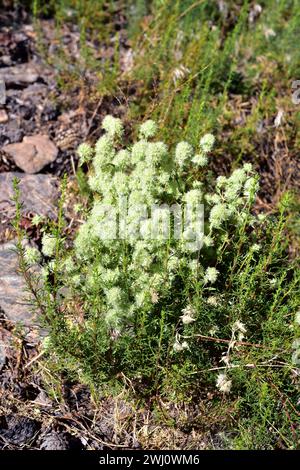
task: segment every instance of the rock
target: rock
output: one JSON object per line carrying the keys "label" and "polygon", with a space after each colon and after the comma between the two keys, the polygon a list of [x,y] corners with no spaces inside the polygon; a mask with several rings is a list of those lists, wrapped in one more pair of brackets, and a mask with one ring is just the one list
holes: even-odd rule
{"label": "rock", "polygon": [[25,172],[30,174],[37,173],[46,165],[52,162],[57,158],[58,150],[54,143],[45,135],[38,134],[34,136],[24,136],[22,143],[8,144],[3,147],[4,151],[12,155],[17,166]]}
{"label": "rock", "polygon": [[25,327],[38,326],[35,314],[32,311],[32,307],[33,299],[27,291],[26,293],[26,284],[22,275],[18,273],[19,265],[14,243],[7,243],[0,245],[0,307],[3,311],[6,318],[11,322],[24,325]]}
{"label": "rock", "polygon": [[0,435],[7,441],[12,444],[17,445],[22,445],[29,444],[35,436],[40,429],[40,424],[36,421],[25,416],[15,415],[9,415],[4,418],[2,425],[0,427]]}
{"label": "rock", "polygon": [[4,81],[6,85],[25,85],[33,83],[37,81],[40,75],[40,71],[37,65],[31,62],[27,63],[14,66],[8,67],[4,67],[0,69],[0,80]]}
{"label": "rock", "polygon": [[0,124],[6,123],[8,120],[8,116],[5,110],[4,109],[0,109]]}
{"label": "rock", "polygon": [[41,215],[46,217],[55,218],[57,213],[56,211],[55,204],[59,196],[59,188],[58,179],[52,176],[40,174],[38,175],[28,175],[17,172],[0,173],[0,223],[1,225],[1,220],[14,217],[15,211],[15,206],[12,200],[14,192],[13,191],[13,180],[15,177],[19,179],[20,196],[23,204],[23,211]]}
{"label": "rock", "polygon": [[44,438],[42,443],[40,447],[41,450],[67,450],[69,446],[63,434],[58,434],[57,432],[53,431],[51,433],[47,434]]}
{"label": "rock", "polygon": [[23,131],[20,127],[20,124],[17,119],[12,118],[5,124],[0,125],[0,145],[3,145],[9,143],[20,142],[24,135]]}
{"label": "rock", "polygon": [[4,80],[0,78],[0,105],[5,105],[6,101],[6,89]]}
{"label": "rock", "polygon": [[5,329],[0,326],[0,372],[8,358],[13,356],[13,336],[9,331]]}

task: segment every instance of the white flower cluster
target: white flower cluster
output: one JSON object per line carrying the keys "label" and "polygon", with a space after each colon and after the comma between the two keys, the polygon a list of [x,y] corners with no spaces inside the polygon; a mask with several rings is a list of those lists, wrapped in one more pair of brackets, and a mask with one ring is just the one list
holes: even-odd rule
{"label": "white flower cluster", "polygon": [[216,385],[219,390],[225,394],[231,392],[232,382],[225,373],[220,373],[217,377]]}
{"label": "white flower cluster", "polygon": [[45,233],[42,238],[42,252],[45,256],[49,257],[53,256],[55,251],[56,245],[57,242],[55,237],[52,235],[47,234]]}
{"label": "white flower cluster", "polygon": [[206,195],[206,200],[211,206],[209,217],[210,225],[210,230],[219,229],[225,222],[234,217],[238,223],[243,221],[244,214],[243,210],[248,203],[254,198],[258,190],[258,179],[253,175],[251,163],[246,163],[242,168],[234,170],[230,177],[221,176],[217,178],[216,193]]}
{"label": "white flower cluster", "polygon": [[80,166],[81,164],[89,162],[92,158],[94,153],[92,148],[89,144],[85,143],[81,143],[83,144],[80,144],[77,151],[79,158]]}
{"label": "white flower cluster", "polygon": [[[191,240],[190,234],[196,226],[196,215],[192,210],[189,225],[183,227],[181,237],[175,237],[172,231],[166,234],[162,229],[169,225],[171,230],[174,218],[164,206],[181,205],[198,206],[206,201],[210,208],[208,234],[201,233],[203,249],[214,246],[216,240],[213,231],[235,214],[256,189],[256,180],[249,165],[237,170],[228,178],[222,177],[218,179],[215,194],[207,198],[201,181],[190,181],[186,176],[190,169],[202,167],[206,165],[215,140],[213,135],[207,134],[200,140],[197,153],[188,142],[179,142],[173,155],[164,143],[151,141],[157,132],[157,125],[151,119],[142,124],[139,130],[139,140],[126,149],[120,148],[124,131],[121,120],[107,115],[102,124],[105,133],[97,142],[93,150],[86,144],[81,145],[78,151],[82,162],[92,158],[92,170],[89,176],[89,185],[94,194],[94,202],[86,221],[81,225],[74,243],[74,257],[66,259],[63,269],[70,275],[70,286],[83,286],[86,293],[96,292],[103,319],[107,326],[122,332],[122,327],[131,324],[136,314],[142,310],[148,313],[158,308],[162,299],[173,296],[175,282],[182,271],[194,281],[201,281],[204,288],[213,289],[210,285],[216,283],[219,273],[218,268],[207,265],[202,266],[198,256],[199,246],[194,251],[188,248]],[[178,316],[177,321],[183,326],[194,327],[197,317],[195,308],[190,301]],[[47,256],[53,256],[57,240],[45,234],[42,241],[42,253]],[[173,351],[179,352],[188,349],[188,344],[176,338]],[[150,216],[149,208],[153,206],[157,208]]]}
{"label": "white flower cluster", "polygon": [[24,254],[24,258],[26,262],[29,265],[33,265],[40,262],[41,258],[41,255],[38,249],[34,247],[27,246],[25,249]]}

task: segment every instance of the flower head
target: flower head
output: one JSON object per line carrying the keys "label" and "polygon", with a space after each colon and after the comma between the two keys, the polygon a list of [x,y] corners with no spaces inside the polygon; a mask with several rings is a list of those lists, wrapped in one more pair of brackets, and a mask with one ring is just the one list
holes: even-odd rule
{"label": "flower head", "polygon": [[211,151],[213,147],[215,142],[215,138],[212,134],[208,133],[203,136],[200,141],[200,146],[203,152],[207,153]]}
{"label": "flower head", "polygon": [[227,208],[226,204],[221,203],[214,206],[213,206],[210,212],[209,219],[211,228],[220,228],[223,222],[227,220],[229,216],[228,208]]}
{"label": "flower head", "polygon": [[80,165],[89,161],[92,159],[94,151],[90,145],[86,143],[81,143],[83,144],[80,144],[77,150],[77,152],[79,156]]}
{"label": "flower head", "polygon": [[175,152],[175,160],[180,167],[182,167],[191,160],[193,153],[193,149],[191,145],[189,143],[185,142],[181,142],[177,144]]}
{"label": "flower head", "polygon": [[208,159],[206,154],[204,153],[200,154],[196,154],[193,158],[192,160],[194,164],[200,167],[203,167],[207,165],[208,163]]}
{"label": "flower head", "polygon": [[185,341],[184,340],[181,344],[177,338],[176,339],[174,343],[173,348],[175,352],[182,352],[184,350],[189,349],[189,346],[187,342]]}
{"label": "flower head", "polygon": [[112,138],[120,138],[122,135],[124,131],[123,125],[121,120],[110,115],[107,115],[103,120],[102,124],[102,128],[106,131],[108,136]]}
{"label": "flower head", "polygon": [[156,123],[152,120],[146,120],[140,127],[140,136],[143,138],[148,139],[154,137],[157,131],[157,127]]}
{"label": "flower head", "polygon": [[224,393],[229,393],[231,389],[232,385],[232,381],[223,373],[220,373],[217,378],[216,385],[219,390]]}
{"label": "flower head", "polygon": [[24,253],[24,257],[26,262],[30,265],[32,265],[39,262],[41,259],[41,255],[38,249],[34,247],[26,247]]}
{"label": "flower head", "polygon": [[156,165],[162,162],[163,158],[165,158],[168,152],[167,146],[162,142],[156,142],[152,143],[149,143],[146,148],[146,162],[150,165]]}
{"label": "flower head", "polygon": [[219,272],[216,268],[212,267],[208,267],[205,273],[204,279],[204,283],[210,283],[212,284],[216,282]]}
{"label": "flower head", "polygon": [[43,222],[44,218],[44,217],[38,214],[35,214],[32,219],[31,222],[32,225],[37,226],[41,224]]}
{"label": "flower head", "polygon": [[45,256],[52,257],[55,251],[57,239],[52,235],[48,234],[44,234],[42,240],[42,252]]}
{"label": "flower head", "polygon": [[195,311],[193,307],[189,305],[190,306],[188,306],[182,310],[182,314],[184,314],[180,316],[182,323],[186,325],[192,323],[197,320],[192,316],[195,314]]}

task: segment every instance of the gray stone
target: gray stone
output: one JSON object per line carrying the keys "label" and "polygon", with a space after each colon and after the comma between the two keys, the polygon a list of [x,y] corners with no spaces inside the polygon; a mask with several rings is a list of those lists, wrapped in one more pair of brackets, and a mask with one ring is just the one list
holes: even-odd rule
{"label": "gray stone", "polygon": [[15,177],[19,179],[20,197],[23,204],[23,213],[30,212],[55,219],[57,213],[55,204],[59,196],[59,188],[58,179],[52,176],[40,174],[38,175],[28,175],[17,172],[0,173],[0,223],[4,219],[11,219],[15,213],[15,205],[12,199],[14,194],[13,187],[13,180]]}
{"label": "gray stone", "polygon": [[7,330],[0,326],[0,371],[9,357],[13,356],[13,335]]}
{"label": "gray stone", "polygon": [[44,438],[42,443],[40,447],[41,450],[67,450],[68,448],[67,442],[63,434],[58,434],[57,432],[53,431],[51,433],[47,434]]}
{"label": "gray stone", "polygon": [[15,244],[13,242],[0,245],[0,307],[3,311],[6,319],[14,324],[18,323],[28,327],[33,326],[38,326],[36,316],[33,312],[33,297],[26,290],[26,284],[22,275],[18,272],[19,268],[18,256],[15,251]]}
{"label": "gray stone", "polygon": [[40,71],[38,66],[31,62],[32,63],[21,64],[14,66],[8,67],[4,67],[0,69],[0,80],[4,81],[8,85],[14,84],[15,85],[23,85],[30,84],[36,82],[40,75]]}
{"label": "gray stone", "polygon": [[58,150],[54,143],[45,135],[38,134],[33,136],[25,136],[21,143],[6,144],[3,148],[3,150],[12,156],[17,166],[25,172],[30,174],[37,173],[48,164],[53,162],[56,158],[58,153]]}
{"label": "gray stone", "polygon": [[7,113],[4,109],[0,109],[0,124],[6,123],[8,121],[8,117]]}

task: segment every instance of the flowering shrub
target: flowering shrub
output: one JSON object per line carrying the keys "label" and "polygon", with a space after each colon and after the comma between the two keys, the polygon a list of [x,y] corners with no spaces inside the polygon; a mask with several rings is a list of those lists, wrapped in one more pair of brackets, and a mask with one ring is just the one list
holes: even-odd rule
{"label": "flowering shrub", "polygon": [[[77,271],[81,273],[86,293],[98,289],[102,304],[101,316],[108,329],[116,328],[120,336],[143,310],[149,315],[174,292],[174,286],[178,281],[180,273],[184,273],[186,283],[203,285],[216,283],[219,270],[202,261],[201,251],[190,248],[196,236],[203,246],[204,254],[210,246],[218,242],[218,232],[225,223],[243,223],[244,212],[257,188],[257,183],[249,164],[234,172],[229,179],[224,177],[218,180],[215,193],[205,195],[201,181],[202,169],[214,144],[214,138],[210,133],[201,138],[197,155],[187,142],[179,142],[173,157],[164,143],[150,141],[156,134],[156,124],[150,119],[140,126],[139,139],[130,149],[119,149],[123,128],[121,121],[108,115],[102,123],[106,132],[97,142],[95,152],[84,143],[78,148],[81,162],[87,162],[87,155],[92,162],[93,170],[89,178],[89,184],[95,195],[94,203],[86,222],[81,226],[75,241],[76,267],[73,271],[77,283]],[[201,203],[207,203],[209,221],[206,233],[201,232],[201,226],[193,224],[193,216],[177,239],[168,232],[168,237],[162,237],[159,227],[154,238],[153,233],[155,217],[169,217],[169,212],[162,204],[183,204],[187,202],[195,213]],[[102,208],[109,207],[111,212],[118,207],[120,196],[124,196],[129,206],[120,208],[126,212],[126,237],[116,237],[115,225]],[[147,208],[154,204],[157,208],[150,219],[147,214]],[[191,169],[200,171],[193,180],[188,176]],[[195,295],[192,290],[185,293],[186,303]]]}
{"label": "flowering shrub", "polygon": [[[254,361],[257,349],[264,347],[265,331],[271,345],[264,352],[264,360],[272,359],[284,341],[291,342],[292,332],[283,329],[287,305],[296,283],[286,260],[283,240],[284,220],[284,204],[281,208],[278,219],[268,220],[261,214],[253,215],[252,208],[258,188],[258,180],[249,163],[233,171],[229,177],[219,176],[215,181],[210,178],[206,168],[215,140],[212,134],[203,135],[196,150],[188,142],[180,142],[172,152],[165,143],[153,140],[157,132],[157,125],[151,119],[140,125],[138,142],[126,148],[122,147],[124,129],[121,121],[108,115],[103,122],[104,134],[93,148],[84,142],[78,149],[81,164],[89,164],[88,183],[91,191],[92,203],[74,239],[73,249],[66,252],[61,225],[44,231],[42,242],[42,271],[46,291],[40,300],[50,331],[47,348],[59,355],[66,369],[73,370],[97,384],[121,375],[140,385],[146,384],[147,393],[159,386],[169,393],[202,380],[198,372],[206,369],[205,384],[211,383],[223,394],[230,394],[240,382],[244,365]],[[31,248],[24,251],[24,264],[40,262],[40,254]],[[290,308],[294,308],[294,296],[290,301]]]}

